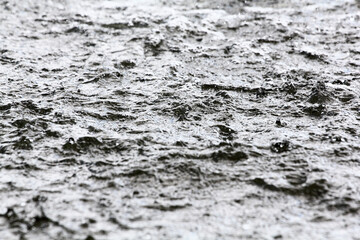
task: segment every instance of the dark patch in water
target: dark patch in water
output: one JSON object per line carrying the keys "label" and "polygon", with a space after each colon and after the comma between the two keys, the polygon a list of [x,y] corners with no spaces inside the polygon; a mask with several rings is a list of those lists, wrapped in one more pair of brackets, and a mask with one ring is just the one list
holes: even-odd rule
{"label": "dark patch in water", "polygon": [[279,153],[281,153],[289,151],[291,149],[291,145],[289,141],[288,140],[284,140],[280,142],[273,143],[270,148],[272,152]]}

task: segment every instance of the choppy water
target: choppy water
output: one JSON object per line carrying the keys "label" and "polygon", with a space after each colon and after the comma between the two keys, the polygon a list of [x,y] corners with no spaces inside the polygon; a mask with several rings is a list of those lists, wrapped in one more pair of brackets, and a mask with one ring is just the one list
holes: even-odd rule
{"label": "choppy water", "polygon": [[313,0],[300,1],[282,0],[264,1],[200,0],[165,1],[23,0],[1,0],[0,8],[0,240],[94,239],[208,239],[360,239],[360,145],[359,136],[360,104],[360,3],[352,0],[317,1]]}

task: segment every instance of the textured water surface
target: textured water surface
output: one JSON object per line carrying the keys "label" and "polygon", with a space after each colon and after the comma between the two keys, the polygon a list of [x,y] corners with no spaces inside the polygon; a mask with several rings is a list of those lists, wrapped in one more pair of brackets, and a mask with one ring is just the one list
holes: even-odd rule
{"label": "textured water surface", "polygon": [[275,0],[269,1],[221,0],[176,1],[146,0],[131,1],[59,0],[0,0],[0,240],[20,240],[167,239],[217,239],[360,239],[360,101],[360,2],[352,0]]}

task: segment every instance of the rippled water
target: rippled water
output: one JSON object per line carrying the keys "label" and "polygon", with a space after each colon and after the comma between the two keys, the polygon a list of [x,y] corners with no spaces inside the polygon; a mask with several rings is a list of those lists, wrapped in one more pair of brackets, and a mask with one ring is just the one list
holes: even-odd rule
{"label": "rippled water", "polygon": [[360,154],[359,127],[360,19],[359,2],[350,0],[321,1],[309,0],[240,1],[222,0],[143,1],[8,0],[0,3],[0,239],[67,239],[187,239],[360,239]]}

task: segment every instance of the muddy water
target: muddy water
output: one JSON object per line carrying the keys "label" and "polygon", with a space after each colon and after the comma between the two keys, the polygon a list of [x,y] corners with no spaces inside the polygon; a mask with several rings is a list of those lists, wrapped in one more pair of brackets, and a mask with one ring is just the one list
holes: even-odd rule
{"label": "muddy water", "polygon": [[359,139],[360,111],[359,99],[360,87],[360,3],[352,0],[293,0],[253,1],[215,0],[183,1],[140,0],[136,1],[54,0],[1,0],[0,6],[0,240],[94,239],[195,239],[360,239],[360,143]]}

